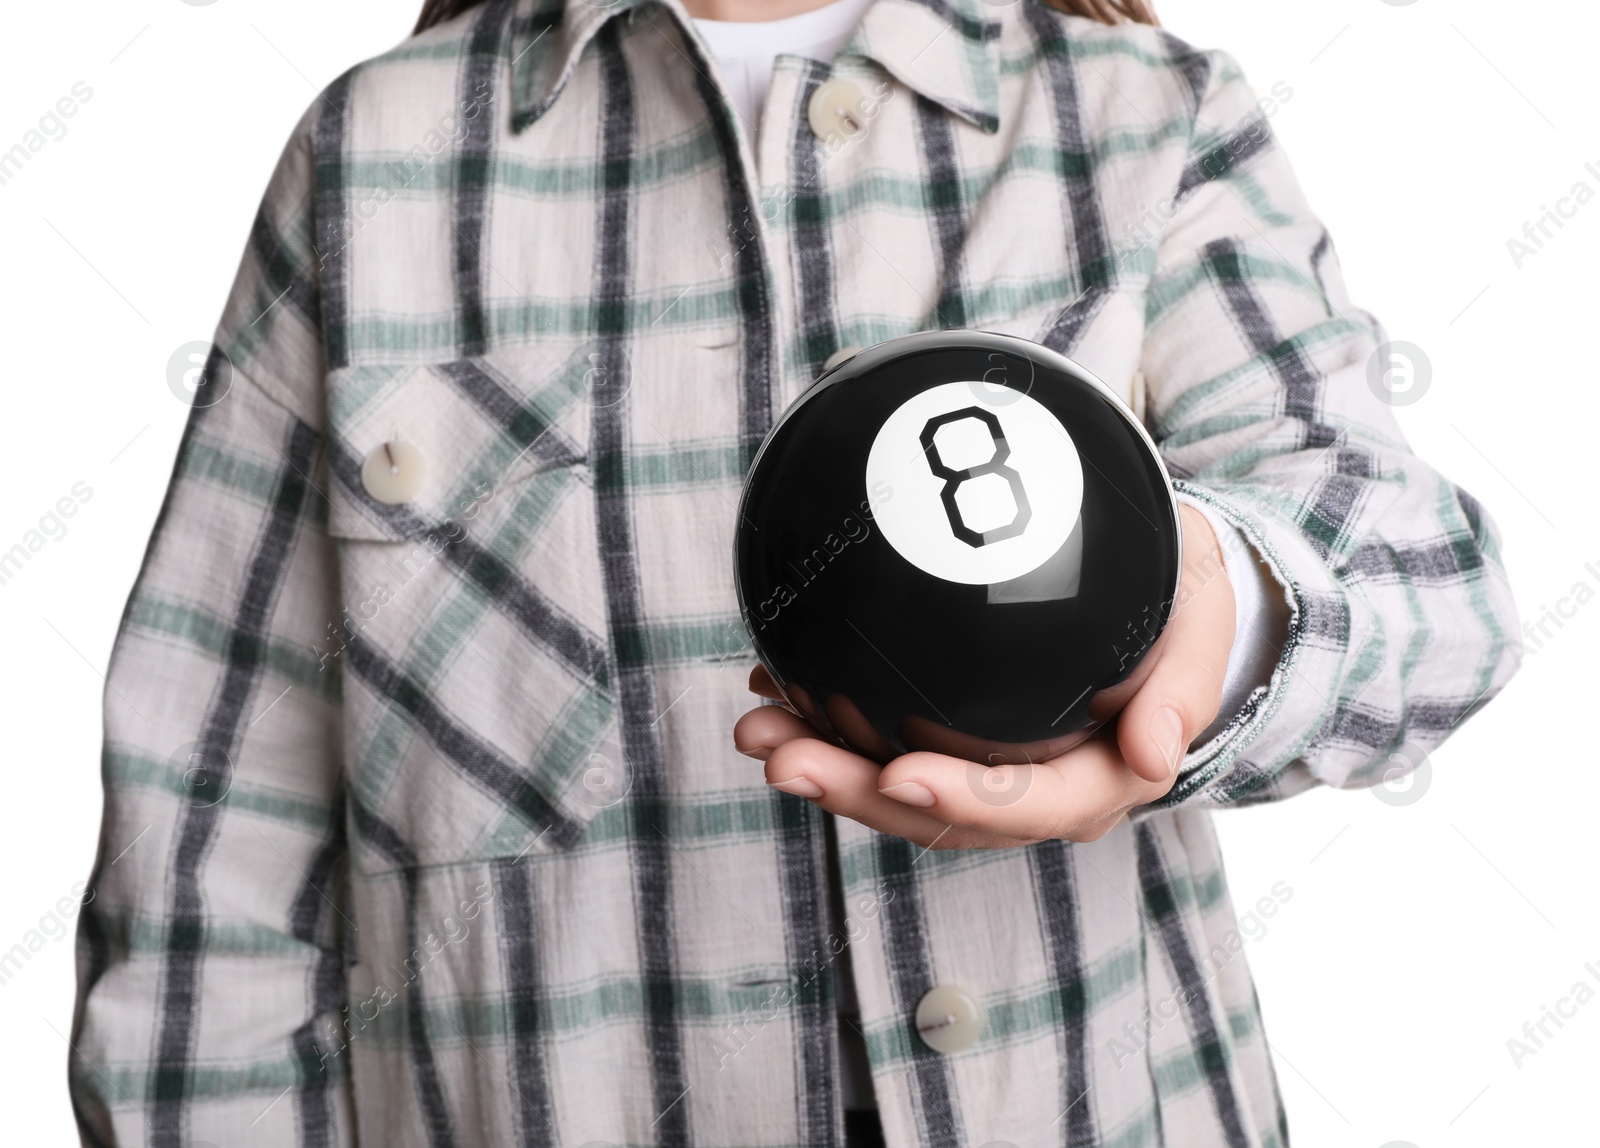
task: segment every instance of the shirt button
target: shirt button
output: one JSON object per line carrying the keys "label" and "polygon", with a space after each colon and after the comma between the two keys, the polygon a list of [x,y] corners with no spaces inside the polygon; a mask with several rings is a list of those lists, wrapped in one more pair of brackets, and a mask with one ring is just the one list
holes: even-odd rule
{"label": "shirt button", "polygon": [[964,988],[953,985],[937,985],[919,1001],[915,1016],[916,1028],[924,1043],[938,1052],[957,1053],[969,1049],[977,1042],[986,1024],[986,1012],[981,1002]]}
{"label": "shirt button", "polygon": [[865,131],[867,122],[866,105],[860,89],[852,82],[842,79],[830,79],[818,85],[808,102],[808,122],[816,136],[825,143],[836,139],[842,142],[853,139]]}
{"label": "shirt button", "polygon": [[362,484],[369,495],[378,502],[393,505],[411,501],[420,491],[425,481],[427,470],[425,457],[417,447],[408,442],[395,440],[382,444],[366,456],[361,469]]}
{"label": "shirt button", "polygon": [[826,359],[823,365],[824,374],[852,358],[862,350],[861,346],[850,345],[837,350]]}

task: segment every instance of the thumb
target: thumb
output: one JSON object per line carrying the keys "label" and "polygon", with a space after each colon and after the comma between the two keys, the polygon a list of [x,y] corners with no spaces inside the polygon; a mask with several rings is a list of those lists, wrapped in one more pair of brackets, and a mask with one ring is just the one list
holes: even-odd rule
{"label": "thumb", "polygon": [[[1168,624],[1155,668],[1123,711],[1118,721],[1117,742],[1125,760],[1137,776],[1154,783],[1174,780],[1177,767],[1193,739],[1212,722],[1217,714],[1236,623],[1233,589],[1222,567],[1215,538],[1201,516],[1185,507],[1186,552],[1195,556],[1193,566],[1186,562],[1180,599],[1181,605]],[[1198,528],[1188,517],[1199,519]],[[1209,551],[1211,561],[1201,558]]]}

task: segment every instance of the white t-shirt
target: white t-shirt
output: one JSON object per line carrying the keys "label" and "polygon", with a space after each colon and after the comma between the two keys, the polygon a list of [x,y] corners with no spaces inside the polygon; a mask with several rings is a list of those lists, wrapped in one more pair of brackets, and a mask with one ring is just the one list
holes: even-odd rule
{"label": "white t-shirt", "polygon": [[752,141],[758,137],[761,112],[771,85],[774,62],[779,55],[801,56],[829,63],[854,33],[871,0],[835,0],[824,6],[798,15],[771,21],[726,21],[695,19],[695,25],[716,60],[734,104]]}

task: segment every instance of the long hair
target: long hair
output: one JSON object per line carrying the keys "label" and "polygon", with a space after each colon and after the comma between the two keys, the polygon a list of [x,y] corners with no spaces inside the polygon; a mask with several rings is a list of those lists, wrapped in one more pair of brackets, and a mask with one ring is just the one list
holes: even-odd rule
{"label": "long hair", "polygon": [[[1048,4],[1066,13],[1089,18],[1107,24],[1115,24],[1126,20],[1153,25],[1159,23],[1150,3],[1145,0],[1043,0]],[[426,0],[414,32],[419,32],[450,19],[480,4],[483,0]]]}

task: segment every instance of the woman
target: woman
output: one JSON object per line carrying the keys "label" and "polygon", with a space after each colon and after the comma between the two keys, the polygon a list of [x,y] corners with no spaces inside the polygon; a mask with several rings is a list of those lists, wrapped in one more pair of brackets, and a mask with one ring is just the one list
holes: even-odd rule
{"label": "woman", "polygon": [[[1476,502],[1411,455],[1384,400],[1380,328],[1348,302],[1334,255],[1235,63],[1160,32],[1139,1],[842,0],[844,9],[801,0],[431,2],[415,38],[337,79],[306,111],[268,188],[112,663],[106,718],[106,810],[92,903],[82,917],[73,1092],[85,1144],[854,1144],[1283,1145],[1287,1134],[1208,810],[1285,797],[1313,785],[1364,786],[1426,754],[1513,672],[1515,620],[1492,525]],[[775,415],[847,348],[930,327],[986,328],[1033,338],[1078,359],[1124,395],[1152,429],[1184,498],[1185,583],[1155,669],[1110,734],[1041,766],[1005,770],[998,801],[965,763],[915,754],[880,768],[815,739],[782,707],[759,707],[727,561],[739,480]]]}

